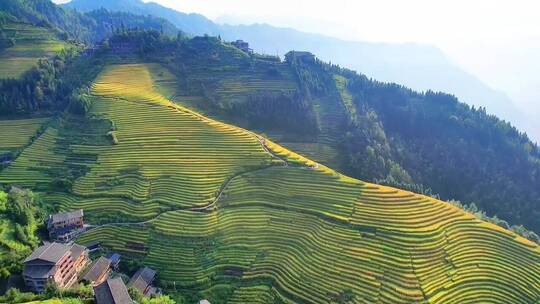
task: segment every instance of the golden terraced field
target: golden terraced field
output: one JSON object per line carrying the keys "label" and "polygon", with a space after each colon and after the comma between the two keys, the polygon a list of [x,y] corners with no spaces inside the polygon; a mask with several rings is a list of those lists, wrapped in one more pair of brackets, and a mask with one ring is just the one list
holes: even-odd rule
{"label": "golden terraced field", "polygon": [[[84,168],[84,173],[75,179],[71,193],[50,192],[42,194],[45,200],[63,209],[84,208],[89,220],[98,226],[79,238],[82,243],[101,242],[107,248],[141,260],[146,264],[157,269],[160,282],[172,293],[195,293],[231,303],[537,303],[540,299],[540,247],[497,226],[482,221],[450,204],[417,194],[367,183],[344,176],[245,130],[209,119],[171,102],[157,92],[151,71],[158,70],[155,65],[111,65],[96,80],[92,89],[94,101],[89,117],[106,127],[84,131],[86,140],[78,141],[57,126],[51,127],[9,167],[0,173],[0,183],[21,183],[30,187],[43,187],[55,177],[47,168]],[[100,136],[109,141],[92,141]]]}

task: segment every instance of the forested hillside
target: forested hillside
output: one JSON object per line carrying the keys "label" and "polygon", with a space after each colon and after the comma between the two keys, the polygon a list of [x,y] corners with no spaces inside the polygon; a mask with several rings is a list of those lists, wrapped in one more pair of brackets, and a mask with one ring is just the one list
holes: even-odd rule
{"label": "forested hillside", "polygon": [[176,27],[164,20],[155,17],[134,15],[120,12],[112,13],[105,10],[98,10],[83,14],[64,9],[46,0],[10,0],[0,2],[0,72],[0,115],[19,115],[62,110],[70,103],[74,94],[92,79],[101,68],[99,61],[95,61],[89,56],[95,48],[93,44],[99,44],[114,34],[130,29],[153,30],[175,37],[179,32]]}
{"label": "forested hillside", "polygon": [[154,17],[148,15],[144,16],[120,12],[109,12],[105,10],[97,10],[87,14],[84,14],[60,7],[48,0],[7,0],[0,2],[0,11],[8,14],[18,19],[19,21],[52,28],[60,32],[64,38],[76,39],[83,42],[90,43],[100,42],[114,32],[122,27],[129,28],[154,29],[174,36],[178,31],[176,27],[166,20]]}
{"label": "forested hillside", "polygon": [[440,196],[445,199],[455,199],[467,204],[474,203],[490,215],[540,231],[540,224],[537,219],[540,211],[540,150],[526,136],[508,123],[486,113],[484,108],[469,107],[450,95],[434,92],[418,93],[399,85],[377,82],[357,73],[318,61],[313,55],[292,51],[283,62],[274,57],[246,54],[215,38],[200,37],[184,41],[164,63],[179,77],[176,94],[183,95],[189,105],[208,114],[264,133],[293,149],[358,178]]}

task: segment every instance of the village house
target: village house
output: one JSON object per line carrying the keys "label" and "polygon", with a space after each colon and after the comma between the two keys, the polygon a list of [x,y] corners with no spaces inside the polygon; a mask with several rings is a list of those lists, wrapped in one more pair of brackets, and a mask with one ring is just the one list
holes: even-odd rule
{"label": "village house", "polygon": [[107,258],[103,257],[99,257],[98,259],[94,261],[82,278],[82,281],[85,281],[94,285],[98,285],[105,281],[109,276],[110,271],[111,273],[111,261]]}
{"label": "village house", "polygon": [[316,60],[316,58],[314,54],[310,52],[304,51],[291,51],[285,56],[287,57],[289,56],[307,62],[315,62]]}
{"label": "village house", "polygon": [[30,290],[40,293],[44,291],[48,283],[52,283],[61,288],[67,288],[77,281],[78,275],[88,262],[88,253],[86,247],[75,244],[71,245],[53,242],[55,243],[46,243],[42,246],[38,247],[31,255],[24,260],[23,278],[26,285]]}
{"label": "village house", "polygon": [[93,287],[95,302],[97,304],[132,304],[133,302],[129,294],[126,286],[124,282],[121,277],[116,277],[118,278],[108,279],[98,285]]}
{"label": "village house", "polygon": [[234,46],[243,51],[247,53],[253,53],[253,48],[252,50],[249,46],[249,43],[242,40],[235,40],[237,41],[230,43]]}
{"label": "village house", "polygon": [[121,258],[121,255],[117,253],[112,253],[114,254],[111,254],[109,258],[108,258],[110,262],[111,268],[114,270],[118,270]]}
{"label": "village house", "polygon": [[155,293],[156,289],[151,285],[154,280],[156,275],[156,271],[148,267],[143,267],[136,272],[129,281],[128,286],[138,289],[143,295],[150,296]]}
{"label": "village house", "polygon": [[5,154],[0,153],[0,165],[6,165],[10,164],[13,159],[13,157],[11,153],[3,153]]}
{"label": "village house", "polygon": [[72,239],[84,229],[84,219],[83,221],[84,214],[82,209],[73,211],[53,214],[49,216],[47,223],[47,227],[51,240],[55,240],[61,242],[68,242]]}

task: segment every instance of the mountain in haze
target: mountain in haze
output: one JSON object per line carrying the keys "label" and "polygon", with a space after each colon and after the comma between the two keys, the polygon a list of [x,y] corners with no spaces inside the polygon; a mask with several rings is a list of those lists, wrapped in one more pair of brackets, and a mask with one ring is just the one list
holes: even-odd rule
{"label": "mountain in haze", "polygon": [[74,0],[64,5],[70,8],[85,12],[100,8],[105,8],[112,11],[125,11],[135,14],[152,15],[166,19],[188,34],[197,35],[218,35],[227,40],[242,39],[248,41],[257,52],[282,56],[290,50],[308,50],[315,53],[323,60],[359,71],[368,76],[383,81],[399,83],[420,91],[432,90],[452,93],[462,101],[471,105],[487,107],[487,111],[516,124],[519,128],[531,130],[525,122],[523,115],[515,106],[508,96],[491,88],[474,76],[454,64],[438,49],[434,47],[409,43],[404,44],[376,43],[343,40],[323,35],[303,32],[288,28],[280,28],[265,24],[237,25],[217,24],[199,14],[187,14],[151,2],[146,4],[140,0]]}
{"label": "mountain in haze", "polygon": [[147,3],[137,0],[94,0],[90,1],[82,0],[76,0],[68,3],[63,6],[74,9],[80,12],[88,12],[96,9],[103,8],[112,11],[122,11],[140,15],[151,15],[165,19],[172,23],[184,32],[194,35],[214,34],[217,35],[220,33],[220,26],[216,24],[202,15],[198,14],[187,14],[165,7],[153,2]]}

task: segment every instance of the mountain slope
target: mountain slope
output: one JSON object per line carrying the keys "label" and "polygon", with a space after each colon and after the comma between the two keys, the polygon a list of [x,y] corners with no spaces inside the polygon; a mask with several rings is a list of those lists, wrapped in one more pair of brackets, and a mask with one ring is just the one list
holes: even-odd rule
{"label": "mountain slope", "polygon": [[381,81],[396,82],[420,91],[433,90],[454,94],[467,104],[486,107],[489,112],[509,121],[523,129],[530,130],[525,117],[507,96],[491,88],[475,77],[455,65],[439,50],[433,47],[411,44],[396,44],[347,41],[317,34],[306,33],[287,28],[279,28],[264,24],[238,25],[217,24],[201,15],[182,13],[155,3],[144,3],[139,0],[92,1],[84,0],[73,0],[64,6],[82,11],[104,8],[113,11],[122,11],[144,15],[149,14],[166,19],[188,34],[199,35],[208,34],[222,37],[227,40],[243,39],[250,42],[252,47],[258,52],[282,56],[291,50],[307,50],[316,54],[323,60],[356,70]]}
{"label": "mountain slope", "polygon": [[86,13],[100,8],[104,8],[113,12],[127,12],[139,15],[151,15],[162,18],[171,22],[180,29],[185,32],[194,35],[217,34],[219,27],[211,21],[199,14],[185,14],[162,6],[153,2],[147,3],[136,0],[123,0],[111,1],[103,0],[87,1],[75,0],[64,5],[67,7],[82,12]]}
{"label": "mountain slope", "polygon": [[[41,189],[43,199],[63,210],[83,207],[90,223],[100,225],[78,239],[84,243],[99,241],[105,246],[158,269],[161,285],[169,291],[231,303],[272,303],[278,301],[297,303],[361,302],[380,303],[467,303],[482,301],[497,303],[532,303],[540,298],[540,286],[536,279],[540,266],[540,248],[508,231],[478,220],[473,216],[444,202],[408,192],[358,181],[316,164],[250,132],[206,118],[183,107],[168,100],[159,93],[168,91],[175,77],[157,65],[124,64],[109,66],[95,81],[92,90],[92,107],[85,118],[65,116],[29,146],[13,164],[0,173],[0,182]],[[53,187],[58,178],[72,178],[72,191],[60,192]]]}
{"label": "mountain slope", "polygon": [[6,18],[4,22],[0,22],[1,26],[0,31],[0,45],[6,46],[0,49],[0,79],[12,78],[17,79],[24,73],[37,64],[39,59],[50,57],[69,46],[67,42],[59,39],[56,32],[48,28],[40,27],[12,20],[12,18]]}
{"label": "mountain slope", "polygon": [[175,36],[178,31],[175,26],[163,19],[147,15],[142,16],[123,12],[108,12],[104,10],[97,10],[89,14],[81,14],[54,4],[49,0],[7,0],[0,2],[0,11],[11,15],[21,22],[47,27],[55,30],[63,34],[64,38],[69,38],[88,43],[100,42],[112,34],[114,30],[119,30],[122,26],[126,28],[135,28],[159,30],[169,35]]}
{"label": "mountain slope", "polygon": [[434,92],[418,93],[400,85],[377,82],[359,74],[318,61],[311,57],[304,58],[291,52],[284,63],[273,58],[254,56],[250,57],[218,39],[200,37],[184,41],[181,47],[176,48],[167,65],[178,77],[177,85],[168,96],[183,99],[185,104],[208,115],[267,135],[274,140],[309,157],[356,178],[405,188],[418,192],[440,195],[445,200],[457,199],[467,204],[474,203],[487,212],[513,224],[522,224],[538,233],[540,174],[540,149],[515,128],[480,109],[472,108],[460,102],[453,96]]}

